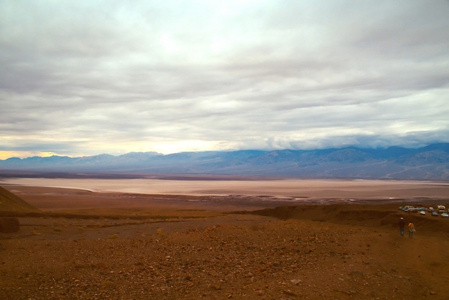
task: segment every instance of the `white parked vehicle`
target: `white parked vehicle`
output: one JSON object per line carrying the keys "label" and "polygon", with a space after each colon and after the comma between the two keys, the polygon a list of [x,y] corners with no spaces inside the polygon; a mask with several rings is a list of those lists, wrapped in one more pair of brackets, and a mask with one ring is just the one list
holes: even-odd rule
{"label": "white parked vehicle", "polygon": [[425,211],[420,211],[420,215],[426,215]]}

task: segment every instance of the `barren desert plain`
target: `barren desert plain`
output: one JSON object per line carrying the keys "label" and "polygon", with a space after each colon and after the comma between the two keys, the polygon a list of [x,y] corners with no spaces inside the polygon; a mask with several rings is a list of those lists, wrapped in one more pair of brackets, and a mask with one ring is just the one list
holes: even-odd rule
{"label": "barren desert plain", "polygon": [[[397,208],[404,205],[423,206],[449,205],[449,184],[445,182],[431,182],[363,180],[310,180],[288,179],[280,180],[204,178],[185,180],[154,179],[42,178],[1,178],[0,186],[34,206],[37,210],[1,211],[2,216],[17,217],[20,223],[20,231],[13,233],[0,233],[0,299],[449,299],[449,218],[403,212]],[[400,236],[397,223],[401,217],[415,224],[417,231],[413,237]]]}

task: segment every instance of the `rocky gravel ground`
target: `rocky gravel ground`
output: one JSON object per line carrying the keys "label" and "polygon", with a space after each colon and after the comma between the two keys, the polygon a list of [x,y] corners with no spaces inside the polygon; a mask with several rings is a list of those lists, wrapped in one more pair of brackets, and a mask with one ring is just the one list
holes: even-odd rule
{"label": "rocky gravel ground", "polygon": [[109,220],[82,220],[58,218],[21,218],[21,231],[15,234],[3,235],[0,240],[0,299],[447,299],[449,295],[447,262],[449,257],[447,236],[435,235],[419,235],[419,229],[414,239],[400,236],[393,226],[360,226],[292,219],[282,220],[266,216],[232,214],[201,219],[176,222],[125,221],[113,223]]}

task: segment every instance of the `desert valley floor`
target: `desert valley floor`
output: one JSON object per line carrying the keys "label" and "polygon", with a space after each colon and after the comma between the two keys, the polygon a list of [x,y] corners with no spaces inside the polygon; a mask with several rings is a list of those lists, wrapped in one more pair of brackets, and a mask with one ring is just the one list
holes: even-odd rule
{"label": "desert valley floor", "polygon": [[[0,179],[0,186],[37,208],[34,212],[2,213],[16,216],[20,223],[19,233],[0,233],[0,299],[449,299],[449,219],[403,212],[397,209],[400,205],[433,206],[440,204],[449,205],[449,184],[442,182],[281,180],[163,180],[143,181],[139,179],[128,181],[96,179]],[[416,225],[417,231],[412,239],[400,236],[397,223],[401,216]]]}

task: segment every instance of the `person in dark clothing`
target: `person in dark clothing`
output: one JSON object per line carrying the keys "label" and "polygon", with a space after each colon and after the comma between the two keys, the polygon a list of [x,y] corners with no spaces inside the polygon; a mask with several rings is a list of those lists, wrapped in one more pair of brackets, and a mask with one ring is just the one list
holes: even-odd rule
{"label": "person in dark clothing", "polygon": [[400,235],[403,236],[404,236],[404,232],[405,224],[404,219],[401,217],[399,221],[399,227]]}

